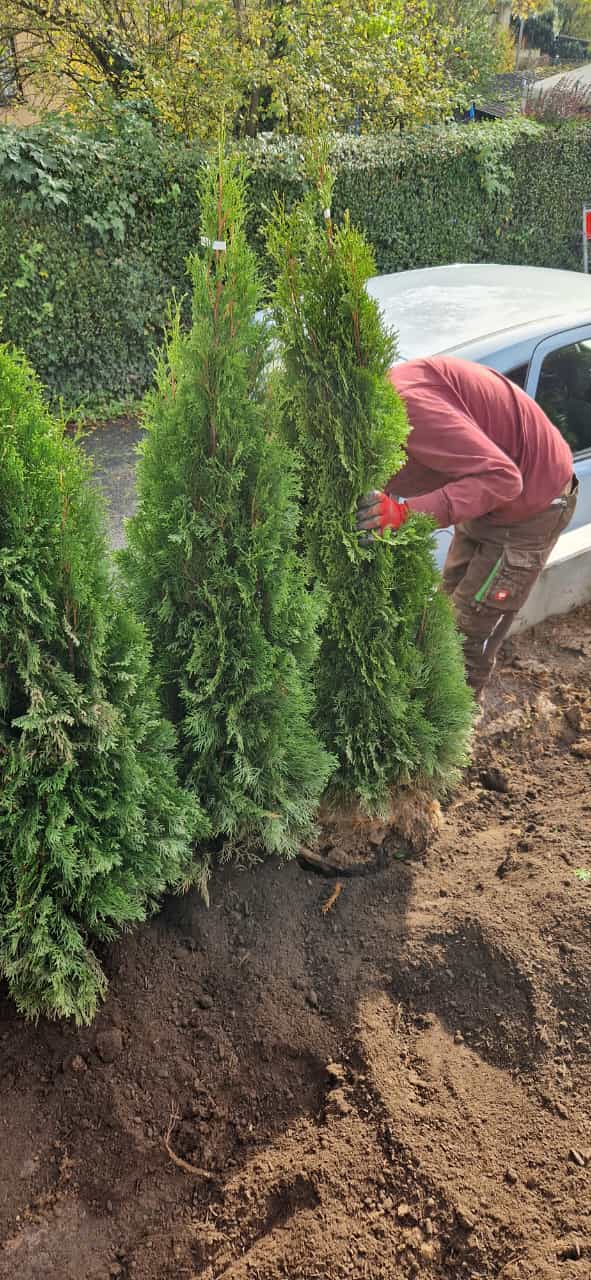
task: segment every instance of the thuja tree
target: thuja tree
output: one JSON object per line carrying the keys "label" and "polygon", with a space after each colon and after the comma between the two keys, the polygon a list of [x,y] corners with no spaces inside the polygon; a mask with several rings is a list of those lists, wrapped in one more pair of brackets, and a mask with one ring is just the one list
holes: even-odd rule
{"label": "thuja tree", "polygon": [[186,332],[174,314],[145,414],[147,431],[138,474],[139,508],[128,526],[128,545],[121,562],[153,642],[168,715],[178,725],[184,780],[203,800],[220,853],[251,857],[266,852],[293,853],[309,826],[332,765],[310,726],[310,669],[316,653],[316,599],[307,586],[297,549],[298,477],[292,452],[276,431],[277,401],[270,372],[272,351],[266,326],[256,319],[261,292],[256,262],[245,236],[245,179],[238,162],[220,155],[219,166],[205,170],[200,196],[203,252],[191,258],[192,323]]}
{"label": "thuja tree", "polygon": [[90,1021],[107,982],[92,942],[110,940],[123,929],[144,918],[163,890],[195,877],[190,844],[207,826],[193,801],[179,788],[172,759],[173,732],[162,718],[149,666],[149,649],[144,630],[118,598],[113,585],[101,507],[79,448],[50,417],[33,373],[21,356],[0,346],[0,869],[0,972],[20,1010],[28,1015],[71,1016],[79,1022]]}
{"label": "thuja tree", "polygon": [[288,214],[279,206],[269,228],[269,249],[277,271],[275,313],[283,351],[286,412],[290,438],[296,438],[303,459],[304,533],[312,569],[328,596],[316,673],[318,727],[327,746],[339,759],[331,790],[336,798],[356,802],[369,813],[389,811],[392,785],[427,780],[432,792],[445,788],[464,759],[471,720],[471,697],[465,683],[460,644],[447,600],[438,592],[438,577],[433,558],[431,521],[413,516],[393,538],[362,547],[355,529],[355,512],[361,496],[384,485],[402,466],[408,425],[404,405],[385,376],[395,357],[395,343],[365,289],[366,279],[375,272],[373,257],[362,236],[347,221],[335,228],[330,217],[330,180],[324,177],[320,185],[321,203],[314,192]]}

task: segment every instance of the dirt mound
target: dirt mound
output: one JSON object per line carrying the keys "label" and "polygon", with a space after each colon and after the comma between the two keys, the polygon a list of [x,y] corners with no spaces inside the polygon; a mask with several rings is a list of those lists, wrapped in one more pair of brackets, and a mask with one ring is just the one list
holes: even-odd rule
{"label": "dirt mound", "polygon": [[112,992],[94,1027],[80,1032],[52,1025],[23,1026],[6,1001],[0,1014],[2,1280],[174,1280],[276,1280],[408,1280],[587,1280],[591,1275],[591,837],[590,744],[591,608],[516,640],[491,694],[473,767],[445,813],[443,830],[423,857],[391,858],[374,874],[342,881],[341,888],[295,864],[265,866],[256,874],[228,869],[215,880],[209,912],[195,895],[170,902],[155,922],[105,954]]}

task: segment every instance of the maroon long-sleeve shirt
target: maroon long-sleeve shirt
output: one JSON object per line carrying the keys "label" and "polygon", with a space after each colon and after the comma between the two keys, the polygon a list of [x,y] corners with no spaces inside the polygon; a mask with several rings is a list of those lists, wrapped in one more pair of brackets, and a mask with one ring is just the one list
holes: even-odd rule
{"label": "maroon long-sleeve shirt", "polygon": [[430,514],[441,528],[486,514],[496,524],[518,523],[546,509],[564,489],[573,470],[572,453],[561,435],[534,400],[502,375],[482,365],[452,357],[438,356],[428,359],[412,360],[391,368],[389,378],[405,402],[411,428],[407,442],[407,464],[391,479],[387,492],[406,498],[411,510]]}

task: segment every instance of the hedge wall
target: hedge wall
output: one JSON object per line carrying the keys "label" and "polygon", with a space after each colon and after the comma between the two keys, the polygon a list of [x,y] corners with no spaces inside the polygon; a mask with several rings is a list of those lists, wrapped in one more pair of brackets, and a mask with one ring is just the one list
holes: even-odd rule
{"label": "hedge wall", "polygon": [[[184,262],[199,233],[195,178],[203,156],[177,139],[160,139],[147,125],[137,123],[115,136],[96,138],[57,124],[21,130],[0,128],[0,313],[4,336],[23,347],[53,394],[72,406],[88,398],[126,397],[141,392],[151,377],[153,346],[159,341],[170,290],[185,292]],[[337,177],[334,201],[337,216],[347,207],[374,244],[379,271],[387,271],[454,261],[499,261],[579,268],[581,204],[589,194],[588,173],[591,163],[591,126],[580,124],[551,129],[520,118],[509,123],[424,129],[417,135],[336,139],[332,148]],[[279,190],[289,202],[301,192],[306,176],[300,143],[255,141],[246,147],[251,173],[251,237],[261,250],[264,215]]]}
{"label": "hedge wall", "polygon": [[0,128],[0,310],[3,336],[23,347],[50,391],[71,406],[90,395],[127,397],[143,390],[150,376],[152,346],[159,337],[171,286],[184,287],[184,261],[198,233],[198,212],[195,202],[195,173],[200,159],[175,141],[160,142],[147,126],[112,139],[99,140],[63,127],[49,126],[16,130]]}

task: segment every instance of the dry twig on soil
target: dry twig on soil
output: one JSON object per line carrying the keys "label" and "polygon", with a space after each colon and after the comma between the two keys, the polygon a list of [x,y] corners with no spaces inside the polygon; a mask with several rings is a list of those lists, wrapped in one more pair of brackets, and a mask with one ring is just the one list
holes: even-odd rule
{"label": "dry twig on soil", "polygon": [[193,1165],[177,1155],[172,1148],[170,1140],[175,1127],[180,1117],[177,1109],[174,1106],[171,1110],[171,1115],[167,1131],[163,1139],[163,1144],[168,1155],[174,1164],[186,1173],[192,1176],[201,1178],[210,1181],[216,1181],[215,1177],[213,1173],[200,1167]]}
{"label": "dry twig on soil", "polygon": [[326,915],[333,907],[341,893],[343,888],[342,882],[337,881],[334,888],[326,902],[321,907],[322,914]]}

